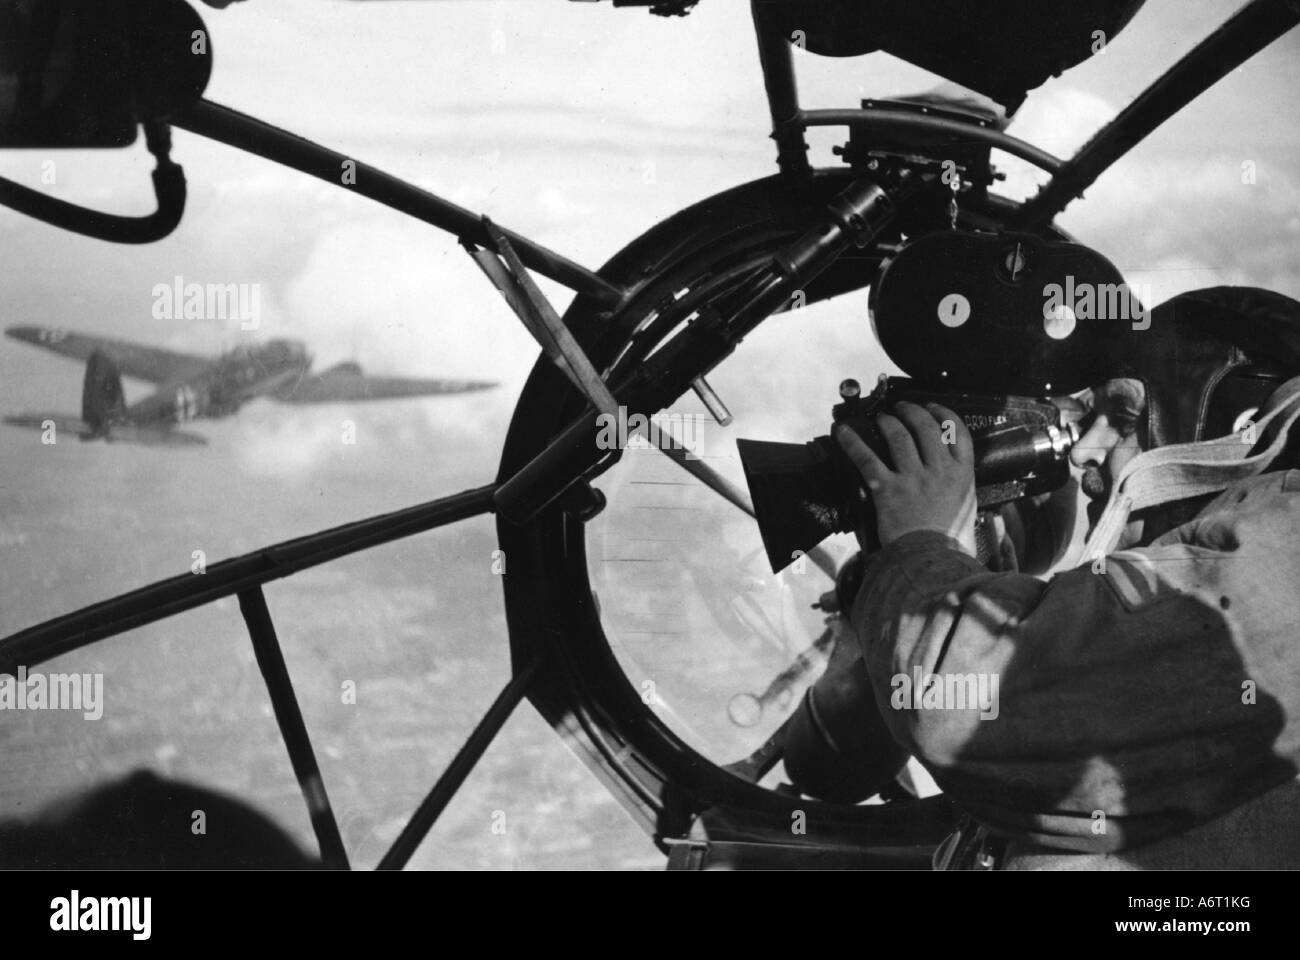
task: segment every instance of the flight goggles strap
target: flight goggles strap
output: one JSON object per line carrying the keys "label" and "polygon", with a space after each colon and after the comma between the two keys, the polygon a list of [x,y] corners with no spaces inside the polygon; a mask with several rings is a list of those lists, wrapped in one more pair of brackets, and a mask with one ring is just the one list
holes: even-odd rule
{"label": "flight goggles strap", "polygon": [[[1138,455],[1122,470],[1103,513],[1087,542],[1084,553],[1095,560],[1110,553],[1115,549],[1132,512],[1202,495],[1220,492],[1232,483],[1261,474],[1286,448],[1291,427],[1300,421],[1300,376],[1286,382],[1274,392],[1261,410],[1261,417],[1240,431],[1212,440],[1166,446]],[[1264,439],[1269,440],[1267,447],[1256,453],[1250,453]]]}

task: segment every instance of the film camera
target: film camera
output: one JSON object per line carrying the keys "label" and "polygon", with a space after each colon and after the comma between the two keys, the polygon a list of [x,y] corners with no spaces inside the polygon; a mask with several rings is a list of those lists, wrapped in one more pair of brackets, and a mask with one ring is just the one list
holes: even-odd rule
{"label": "film camera", "polygon": [[[1068,476],[1066,457],[1079,436],[1074,423],[1063,423],[1059,408],[1052,402],[1025,397],[941,392],[920,388],[907,378],[881,378],[875,390],[862,397],[857,381],[847,380],[840,385],[841,402],[833,407],[833,423],[851,426],[876,454],[890,464],[889,450],[876,422],[876,414],[889,411],[897,402],[940,403],[961,416],[974,440],[976,489],[979,509],[989,509],[1025,496],[1049,492],[1064,483]],[[800,444],[739,439],[738,447],[766,552],[775,573],[830,535],[864,529],[874,538],[875,516],[858,471],[830,435]]]}
{"label": "film camera", "polygon": [[[1105,257],[1077,243],[1012,232],[939,231],[910,242],[883,266],[871,289],[871,321],[882,348],[909,377],[885,377],[864,397],[856,380],[841,383],[841,402],[833,408],[833,422],[849,426],[888,464],[888,448],[876,425],[876,415],[903,401],[941,404],[960,415],[974,438],[977,500],[981,511],[1060,487],[1069,477],[1067,455],[1078,438],[1077,428],[1048,397],[1065,395],[1113,376],[1143,312],[1115,267]],[[738,439],[738,448],[767,555],[775,572],[832,534],[861,530],[874,539],[875,514],[856,468],[829,435],[801,444]],[[1051,300],[1049,290],[1110,291],[1116,307],[1092,312],[1081,299],[1064,306]]]}

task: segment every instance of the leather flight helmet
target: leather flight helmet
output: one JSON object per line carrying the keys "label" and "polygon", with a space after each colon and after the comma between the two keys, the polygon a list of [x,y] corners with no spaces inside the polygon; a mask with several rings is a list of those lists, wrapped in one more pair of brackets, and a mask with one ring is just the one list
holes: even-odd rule
{"label": "leather flight helmet", "polygon": [[1152,310],[1148,329],[1128,332],[1118,375],[1136,377],[1144,382],[1147,394],[1144,445],[1147,449],[1173,444],[1211,439],[1235,431],[1285,381],[1300,374],[1300,303],[1290,297],[1260,288],[1220,286],[1179,294]]}

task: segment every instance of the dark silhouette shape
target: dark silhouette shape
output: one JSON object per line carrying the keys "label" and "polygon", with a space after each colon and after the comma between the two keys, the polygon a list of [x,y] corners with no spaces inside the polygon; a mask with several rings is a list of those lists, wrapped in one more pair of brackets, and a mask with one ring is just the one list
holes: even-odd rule
{"label": "dark silhouette shape", "polygon": [[[32,821],[0,820],[0,869],[320,869],[323,863],[303,852],[292,838],[268,818],[242,802],[199,786],[161,778],[150,771],[138,771],[78,796],[49,805]],[[196,833],[197,812],[202,811],[204,832]]]}

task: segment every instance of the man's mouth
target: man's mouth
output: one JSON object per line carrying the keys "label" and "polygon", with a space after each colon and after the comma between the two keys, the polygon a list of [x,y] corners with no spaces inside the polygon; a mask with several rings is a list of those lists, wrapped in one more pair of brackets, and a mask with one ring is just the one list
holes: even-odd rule
{"label": "man's mouth", "polygon": [[1090,532],[1096,525],[1104,511],[1109,498],[1109,485],[1105,475],[1097,466],[1086,466],[1080,478],[1080,488],[1089,499],[1086,508]]}
{"label": "man's mouth", "polygon": [[1099,467],[1091,465],[1084,468],[1080,483],[1082,491],[1092,500],[1104,500],[1108,498],[1109,490],[1109,485],[1106,477]]}

